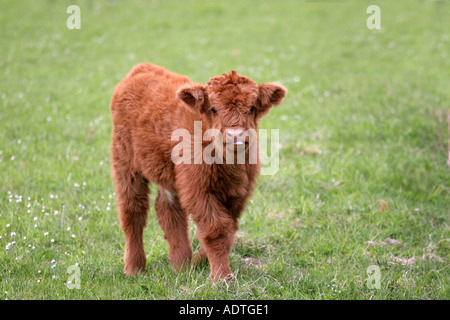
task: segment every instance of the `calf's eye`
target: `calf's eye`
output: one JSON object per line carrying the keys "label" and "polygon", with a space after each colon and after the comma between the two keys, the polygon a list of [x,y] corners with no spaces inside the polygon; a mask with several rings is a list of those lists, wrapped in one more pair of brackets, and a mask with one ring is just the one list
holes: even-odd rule
{"label": "calf's eye", "polygon": [[252,106],[251,105],[250,112],[252,112],[256,109],[254,108],[256,107]]}
{"label": "calf's eye", "polygon": [[217,113],[217,110],[213,107],[211,110],[214,114]]}

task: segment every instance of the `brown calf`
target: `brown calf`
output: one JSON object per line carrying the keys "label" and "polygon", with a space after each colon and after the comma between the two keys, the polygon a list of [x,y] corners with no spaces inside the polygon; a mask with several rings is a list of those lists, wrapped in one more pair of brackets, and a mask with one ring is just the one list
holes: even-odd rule
{"label": "brown calf", "polygon": [[[197,236],[200,242],[200,248],[194,259],[194,264],[208,258],[212,278],[224,278],[231,274],[228,258],[238,226],[238,220],[253,189],[260,167],[259,163],[211,163],[174,163],[171,152],[180,141],[172,141],[172,133],[178,129],[184,129],[194,135],[194,121],[201,121],[202,137],[206,130],[214,128],[232,139],[230,144],[223,138],[224,158],[227,152],[237,152],[237,136],[249,129],[257,130],[257,122],[274,105],[280,104],[286,93],[286,88],[274,83],[259,84],[234,72],[211,78],[206,85],[191,82],[187,77],[173,73],[153,64],[138,64],[115,89],[111,103],[113,126],[112,151],[112,168],[121,226],[125,234],[124,274],[133,275],[145,269],[146,260],[143,243],[143,230],[146,224],[149,207],[149,183],[156,183],[159,188],[155,206],[159,223],[169,244],[169,259],[176,272],[192,259],[192,250],[188,235],[188,215],[191,215],[198,228]],[[248,155],[248,138],[245,142],[245,151]],[[201,142],[201,149],[205,149],[205,142]]]}

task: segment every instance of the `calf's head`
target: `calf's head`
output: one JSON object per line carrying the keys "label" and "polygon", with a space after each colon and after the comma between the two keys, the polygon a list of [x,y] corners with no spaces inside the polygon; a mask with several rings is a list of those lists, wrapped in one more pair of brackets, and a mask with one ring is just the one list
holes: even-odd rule
{"label": "calf's head", "polygon": [[282,101],[286,94],[286,89],[281,85],[274,83],[257,84],[252,80],[239,74],[233,70],[229,73],[214,77],[205,85],[199,84],[191,84],[181,87],[177,93],[177,97],[186,103],[186,105],[202,115],[202,124],[205,129],[218,129],[222,134],[224,144],[231,145],[234,149],[234,145],[245,144],[248,146],[248,136],[246,132],[253,130],[256,132],[258,128],[258,122],[270,109],[273,106],[279,105]]}

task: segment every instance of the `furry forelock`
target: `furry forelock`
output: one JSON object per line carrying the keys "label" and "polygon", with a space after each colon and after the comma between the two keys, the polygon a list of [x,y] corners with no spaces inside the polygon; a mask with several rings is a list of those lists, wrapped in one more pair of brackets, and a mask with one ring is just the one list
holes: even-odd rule
{"label": "furry forelock", "polygon": [[222,75],[211,78],[207,83],[206,89],[209,95],[215,97],[219,96],[231,102],[236,102],[240,100],[245,100],[249,97],[257,97],[258,87],[257,83],[247,77],[243,76],[239,74],[234,70],[229,73],[223,73]]}
{"label": "furry forelock", "polygon": [[256,82],[244,76],[240,75],[234,70],[229,73],[223,73],[222,75],[211,78],[207,83],[207,88],[209,92],[219,92],[227,90],[231,90],[235,87],[241,85],[246,86],[244,87],[251,86],[257,86]]}

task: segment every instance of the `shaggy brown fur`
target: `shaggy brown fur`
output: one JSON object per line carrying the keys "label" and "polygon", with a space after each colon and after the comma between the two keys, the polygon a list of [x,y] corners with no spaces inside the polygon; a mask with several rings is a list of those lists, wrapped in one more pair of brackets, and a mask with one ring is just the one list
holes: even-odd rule
{"label": "shaggy brown fur", "polygon": [[192,259],[192,250],[188,235],[188,215],[191,215],[198,228],[197,236],[201,245],[193,261],[198,263],[207,258],[209,262],[212,278],[224,278],[231,274],[228,258],[238,226],[238,220],[253,189],[259,170],[259,159],[257,164],[205,164],[174,164],[171,157],[172,148],[179,142],[171,140],[172,131],[183,128],[194,134],[194,121],[202,121],[203,134],[209,128],[220,129],[225,134],[228,129],[257,129],[257,122],[274,105],[280,104],[286,93],[286,89],[276,83],[258,84],[234,71],[213,78],[205,85],[191,82],[187,77],[170,72],[161,67],[147,63],[137,65],[115,89],[111,103],[113,125],[112,150],[112,168],[121,226],[125,234],[124,274],[133,275],[145,269],[146,260],[143,243],[143,230],[146,224],[149,207],[149,182],[159,186],[155,207],[158,220],[168,242],[170,261],[176,272]]}

